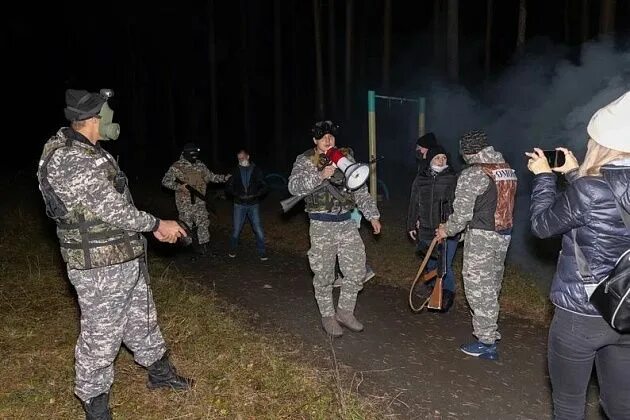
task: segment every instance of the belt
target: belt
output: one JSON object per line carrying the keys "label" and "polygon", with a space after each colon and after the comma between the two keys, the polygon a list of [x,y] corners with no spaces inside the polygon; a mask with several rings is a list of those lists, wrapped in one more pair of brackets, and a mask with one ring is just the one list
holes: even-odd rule
{"label": "belt", "polygon": [[351,219],[351,213],[349,212],[339,214],[327,213],[308,213],[310,219],[313,220],[327,222],[339,222],[346,221]]}

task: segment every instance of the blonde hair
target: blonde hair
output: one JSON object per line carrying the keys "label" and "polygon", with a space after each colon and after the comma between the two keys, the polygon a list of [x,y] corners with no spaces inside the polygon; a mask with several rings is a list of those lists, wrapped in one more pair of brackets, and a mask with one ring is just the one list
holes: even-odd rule
{"label": "blonde hair", "polygon": [[630,158],[630,153],[614,150],[601,145],[592,139],[589,139],[587,145],[587,151],[583,162],[580,166],[578,170],[579,177],[588,176],[601,176],[601,172],[600,170],[602,166],[613,161],[624,158]]}

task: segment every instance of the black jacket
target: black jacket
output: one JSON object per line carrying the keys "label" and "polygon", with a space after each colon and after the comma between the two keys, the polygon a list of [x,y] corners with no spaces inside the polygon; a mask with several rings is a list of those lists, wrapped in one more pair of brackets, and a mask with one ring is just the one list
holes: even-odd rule
{"label": "black jacket", "polygon": [[259,167],[252,162],[249,167],[252,172],[247,187],[243,185],[241,174],[241,167],[237,166],[231,173],[232,175],[226,184],[225,191],[227,195],[233,197],[234,203],[244,205],[251,205],[259,203],[262,196],[268,192],[268,187],[266,183],[262,172]]}
{"label": "black jacket", "polygon": [[589,303],[583,281],[579,275],[575,253],[573,233],[591,271],[597,280],[601,280],[611,271],[620,255],[630,247],[630,233],[623,223],[617,204],[630,212],[629,188],[630,184],[630,166],[605,165],[601,170],[603,177],[587,176],[576,179],[577,171],[567,174],[567,180],[571,183],[565,192],[559,192],[556,188],[556,176],[552,174],[539,174],[534,177],[530,204],[532,233],[541,238],[562,235],[562,249],[558,258],[557,269],[551,286],[550,297],[553,304],[562,308],[585,315],[598,315],[597,310]]}
{"label": "black jacket", "polygon": [[433,172],[430,167],[426,167],[423,172],[417,174],[412,186],[408,212],[407,225],[407,231],[411,231],[416,230],[416,222],[419,222],[418,238],[430,240],[435,236],[434,232],[440,223],[445,222],[452,212],[452,208],[457,182],[457,176],[450,166],[440,173]]}

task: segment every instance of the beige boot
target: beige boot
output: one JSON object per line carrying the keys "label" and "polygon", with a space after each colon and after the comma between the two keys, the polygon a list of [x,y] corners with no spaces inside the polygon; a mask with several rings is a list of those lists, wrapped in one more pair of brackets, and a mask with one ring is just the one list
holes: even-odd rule
{"label": "beige boot", "polygon": [[343,330],[335,318],[335,316],[329,316],[327,317],[322,317],[322,324],[323,328],[327,334],[334,338],[339,337],[343,335]]}
{"label": "beige boot", "polygon": [[336,321],[343,326],[355,332],[359,332],[363,330],[363,326],[354,316],[352,311],[349,311],[338,308],[335,317]]}

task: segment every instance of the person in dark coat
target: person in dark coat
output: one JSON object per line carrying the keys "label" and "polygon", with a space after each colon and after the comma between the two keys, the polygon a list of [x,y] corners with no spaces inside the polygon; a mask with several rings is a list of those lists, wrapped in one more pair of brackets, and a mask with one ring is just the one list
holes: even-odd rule
{"label": "person in dark coat", "polygon": [[[435,230],[441,223],[445,222],[451,213],[457,181],[457,176],[453,170],[448,164],[447,152],[440,145],[434,145],[426,152],[426,160],[428,164],[422,171],[418,173],[413,183],[411,193],[408,211],[407,226],[408,235],[416,242],[418,251],[422,252],[428,248],[434,237]],[[458,244],[458,237],[446,239],[447,270],[443,278],[443,302],[442,311],[447,312],[453,304],[455,292],[455,284],[452,263]],[[438,262],[437,258],[431,258],[426,266],[430,271],[437,266]],[[443,253],[444,249],[441,244],[439,251]]]}
{"label": "person in dark coat", "polygon": [[232,197],[234,201],[233,220],[233,231],[230,240],[230,250],[228,255],[232,258],[235,258],[240,234],[246,220],[249,219],[251,226],[256,238],[256,248],[261,261],[265,261],[268,259],[265,248],[265,238],[260,215],[260,200],[268,191],[268,187],[264,179],[263,173],[260,168],[250,161],[250,156],[246,150],[242,149],[237,153],[238,165],[232,172],[231,176],[227,182],[225,190],[226,194]]}
{"label": "person in dark coat", "polygon": [[[566,163],[558,168],[551,168],[541,149],[526,154],[530,157],[528,168],[535,174],[531,196],[531,230],[539,239],[562,235],[562,247],[551,286],[550,299],[556,307],[548,338],[548,365],[551,384],[555,419],[583,419],[585,415],[586,394],[594,363],[599,384],[601,406],[610,419],[630,419],[630,334],[620,334],[607,323],[589,301],[589,297],[599,281],[606,277],[622,254],[630,248],[630,233],[624,224],[620,210],[630,211],[629,191],[630,187],[630,92],[596,112],[586,128],[590,137],[584,162],[580,166],[571,151],[558,147],[565,154]],[[576,259],[578,247],[595,279],[583,278]],[[556,176],[552,171],[563,173],[569,184],[564,192],[557,191]]]}

